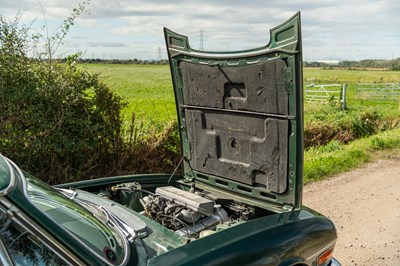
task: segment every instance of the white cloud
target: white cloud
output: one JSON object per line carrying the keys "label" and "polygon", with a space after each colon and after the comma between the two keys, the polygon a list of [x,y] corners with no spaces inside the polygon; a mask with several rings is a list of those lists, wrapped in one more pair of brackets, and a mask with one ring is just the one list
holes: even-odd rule
{"label": "white cloud", "polygon": [[[303,45],[305,57],[311,60],[333,56],[345,59],[362,59],[367,55],[372,58],[391,58],[394,53],[400,57],[400,38],[399,34],[400,16],[400,2],[396,0],[368,0],[362,1],[334,0],[319,0],[303,3],[299,1],[282,1],[276,2],[260,0],[247,1],[237,0],[222,0],[218,1],[202,0],[181,0],[170,2],[159,0],[90,0],[90,14],[86,14],[77,19],[70,38],[76,43],[80,43],[79,48],[98,53],[110,53],[109,47],[89,45],[95,43],[122,43],[129,46],[137,42],[135,56],[142,59],[155,54],[153,47],[163,46],[162,28],[165,26],[173,30],[189,36],[192,46],[198,49],[200,36],[200,29],[204,30],[204,47],[209,50],[234,49],[244,49],[261,46],[269,41],[269,29],[283,22],[299,10],[302,12]],[[0,0],[1,14],[11,16],[19,9],[27,9],[23,18],[27,22],[37,18],[36,25],[43,25],[43,14],[37,0]],[[51,28],[55,29],[79,2],[78,0],[40,0]],[[130,54],[122,47],[113,47],[113,54]],[[85,36],[86,40],[80,40],[73,36]]]}
{"label": "white cloud", "polygon": [[126,47],[129,46],[125,44],[120,42],[88,42],[88,46],[91,47],[122,47]]}

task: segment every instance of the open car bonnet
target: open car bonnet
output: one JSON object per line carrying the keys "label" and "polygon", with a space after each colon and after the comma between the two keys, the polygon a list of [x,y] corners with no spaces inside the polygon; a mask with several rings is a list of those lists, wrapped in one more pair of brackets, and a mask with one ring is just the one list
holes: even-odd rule
{"label": "open car bonnet", "polygon": [[270,44],[259,48],[235,52],[207,52],[192,49],[186,36],[164,29],[172,75],[180,129],[182,150],[184,158],[183,163],[184,178],[239,197],[243,200],[276,211],[287,211],[301,208],[303,149],[302,65],[300,14],[298,13],[287,21],[270,30]]}

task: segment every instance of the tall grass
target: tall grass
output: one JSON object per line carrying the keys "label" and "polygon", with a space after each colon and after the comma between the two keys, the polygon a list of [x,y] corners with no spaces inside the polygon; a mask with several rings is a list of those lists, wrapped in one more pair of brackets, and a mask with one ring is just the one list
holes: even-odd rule
{"label": "tall grass", "polygon": [[304,171],[304,179],[305,183],[323,179],[329,176],[341,173],[359,166],[362,164],[371,160],[374,152],[386,149],[391,149],[400,148],[400,128],[392,130],[381,132],[373,136],[356,140],[346,145],[341,144],[336,141],[332,141],[325,146],[314,148],[312,148],[305,152]]}

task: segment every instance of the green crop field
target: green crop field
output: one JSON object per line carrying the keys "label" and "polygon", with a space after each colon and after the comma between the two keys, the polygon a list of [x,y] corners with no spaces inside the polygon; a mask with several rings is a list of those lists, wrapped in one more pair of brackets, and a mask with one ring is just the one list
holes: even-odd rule
{"label": "green crop field", "polygon": [[123,98],[127,105],[123,112],[124,120],[129,123],[134,112],[136,122],[154,124],[171,120],[176,118],[176,114],[173,90],[169,67],[165,65],[137,65],[99,64],[91,64],[82,66],[92,72],[98,72],[108,86],[116,93]]}
{"label": "green crop field", "polygon": [[[165,65],[154,65],[91,64],[82,66],[90,71],[100,73],[106,83],[119,95],[125,100],[127,104],[123,114],[125,122],[129,125],[133,112],[135,115],[136,123],[142,123],[144,127],[152,125],[160,125],[176,118],[176,114],[172,84],[170,73],[169,66]],[[355,83],[372,83],[389,82],[400,83],[400,72],[396,71],[370,70],[354,70],[332,69],[304,68],[304,75],[305,83],[348,83],[348,100],[351,108],[365,109],[373,105],[377,105],[381,106],[381,112],[391,112],[392,109],[396,109],[397,103],[380,103],[366,102],[355,101]],[[314,118],[308,118],[307,108],[305,112],[306,118],[306,123]],[[316,113],[313,107],[311,112]]]}
{"label": "green crop field", "polygon": [[304,68],[303,72],[306,83],[345,83],[349,84],[364,83],[400,83],[400,71],[374,70],[358,70],[336,69],[309,68]]}

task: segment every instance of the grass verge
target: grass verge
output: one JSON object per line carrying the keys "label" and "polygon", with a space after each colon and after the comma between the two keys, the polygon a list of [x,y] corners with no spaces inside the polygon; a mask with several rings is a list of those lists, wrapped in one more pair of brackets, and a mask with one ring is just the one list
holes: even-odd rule
{"label": "grass verge", "polygon": [[[376,158],[375,154],[379,154],[381,159],[390,153],[390,151],[400,148],[400,128],[381,132],[372,136],[356,140],[351,142],[346,145],[334,140],[325,145],[305,151],[304,172],[304,183],[306,184],[315,181],[321,180],[333,175],[345,172],[360,166],[364,163]],[[400,152],[396,150],[396,154]]]}

